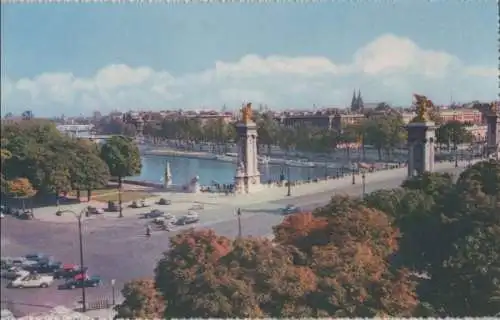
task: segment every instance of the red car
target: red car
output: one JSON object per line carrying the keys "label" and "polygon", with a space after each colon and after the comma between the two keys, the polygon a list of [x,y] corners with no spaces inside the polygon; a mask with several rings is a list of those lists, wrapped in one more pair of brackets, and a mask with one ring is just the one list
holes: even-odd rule
{"label": "red car", "polygon": [[87,268],[83,268],[83,270],[81,270],[80,266],[75,264],[63,264],[61,268],[55,272],[54,273],[54,278],[59,279],[59,278],[70,279],[78,275],[85,274],[87,270]]}

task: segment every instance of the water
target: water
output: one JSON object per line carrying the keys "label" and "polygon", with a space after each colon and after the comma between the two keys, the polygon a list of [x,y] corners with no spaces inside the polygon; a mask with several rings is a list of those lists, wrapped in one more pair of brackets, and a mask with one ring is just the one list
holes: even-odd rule
{"label": "water", "polygon": [[[180,157],[162,156],[142,156],[142,171],[140,175],[129,179],[134,180],[161,183],[161,179],[164,174],[166,160],[170,162],[173,184],[181,185],[185,184],[196,175],[199,176],[201,185],[210,185],[215,182],[222,184],[228,184],[233,183],[236,170],[236,163],[224,162],[214,160],[194,159]],[[325,177],[325,170],[328,176],[335,176],[338,170],[330,168],[326,169],[324,167],[314,168],[290,167],[290,180],[294,181],[299,180],[313,179],[317,177]],[[266,183],[269,179],[278,181],[281,173],[287,174],[286,169],[283,165],[273,165],[260,165],[261,181]]]}

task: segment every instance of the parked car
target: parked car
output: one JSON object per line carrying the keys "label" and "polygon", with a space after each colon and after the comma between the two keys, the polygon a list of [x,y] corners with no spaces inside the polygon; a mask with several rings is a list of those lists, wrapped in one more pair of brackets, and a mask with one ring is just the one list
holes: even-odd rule
{"label": "parked car", "polygon": [[47,274],[51,274],[57,271],[62,268],[62,263],[60,262],[48,261],[50,262],[42,262],[32,266],[25,267],[26,270],[31,272],[34,273]]}
{"label": "parked car", "polygon": [[24,257],[2,257],[1,260],[1,264],[2,268],[7,269],[11,267],[18,266],[30,265],[38,263],[36,261],[28,260]]}
{"label": "parked car", "polygon": [[30,272],[25,270],[20,267],[10,267],[12,268],[2,270],[1,273],[1,277],[9,280],[13,280],[20,277],[24,277],[30,274]]}
{"label": "parked car", "polygon": [[46,254],[42,253],[31,253],[24,256],[28,260],[34,261],[38,261],[37,262],[48,258],[48,256]]}
{"label": "parked car", "polygon": [[130,206],[130,207],[135,208],[139,208],[148,207],[149,205],[146,201],[146,199],[141,199],[140,201],[136,201],[134,200]]}
{"label": "parked car", "polygon": [[79,265],[71,264],[63,264],[61,268],[58,270],[54,272],[54,277],[57,279],[63,278],[64,279],[70,279],[80,274],[85,274],[88,268],[84,267],[82,271]]}
{"label": "parked car", "polygon": [[161,211],[157,209],[154,209],[144,215],[146,216],[144,217],[149,218],[153,218],[160,217],[165,215],[165,212]]}
{"label": "parked car", "polygon": [[81,280],[83,279],[73,279],[69,280],[62,284],[58,286],[58,289],[72,289],[84,287],[97,287],[101,285],[102,283],[101,278],[98,276],[94,276]]}
{"label": "parked car", "polygon": [[88,206],[87,209],[88,214],[91,215],[95,215],[104,214],[104,210],[103,208],[99,208],[91,206]]}
{"label": "parked car", "polygon": [[299,207],[289,204],[291,205],[287,205],[282,211],[283,214],[292,214],[301,212],[301,209]]}
{"label": "parked car", "polygon": [[159,205],[171,205],[171,200],[168,200],[164,198],[160,198],[160,200],[158,202]]}
{"label": "parked car", "polygon": [[30,220],[34,219],[34,215],[32,211],[26,210],[25,211],[19,212],[17,213],[17,217],[22,220]]}
{"label": "parked car", "polygon": [[190,209],[191,210],[202,210],[204,209],[204,205],[199,203],[195,203]]}
{"label": "parked car", "polygon": [[51,275],[34,274],[30,274],[23,277],[18,278],[12,281],[9,286],[13,288],[46,288],[50,286],[54,281],[54,277]]}
{"label": "parked car", "polygon": [[4,213],[0,213],[0,217],[2,220],[5,216]]}
{"label": "parked car", "polygon": [[117,203],[114,201],[110,201],[112,200],[108,201],[108,208],[107,206],[108,211],[112,212],[116,212],[119,211],[119,207]]}
{"label": "parked car", "polygon": [[180,225],[185,225],[195,223],[199,221],[199,214],[195,212],[189,212],[189,213],[183,216],[176,220],[175,224]]}

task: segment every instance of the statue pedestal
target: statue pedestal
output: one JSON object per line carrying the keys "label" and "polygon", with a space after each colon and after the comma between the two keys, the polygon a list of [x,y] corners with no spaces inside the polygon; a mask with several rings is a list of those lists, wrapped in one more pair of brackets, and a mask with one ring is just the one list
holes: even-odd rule
{"label": "statue pedestal", "polygon": [[437,128],[434,122],[428,121],[424,122],[415,122],[407,124],[408,138],[408,177],[410,177],[423,174],[425,172],[430,172],[434,171],[435,150],[434,149],[436,140],[435,133]]}

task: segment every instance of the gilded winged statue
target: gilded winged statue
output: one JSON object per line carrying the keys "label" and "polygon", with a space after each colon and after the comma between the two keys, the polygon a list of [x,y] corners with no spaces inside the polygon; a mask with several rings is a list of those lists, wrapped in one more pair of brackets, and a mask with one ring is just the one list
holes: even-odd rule
{"label": "gilded winged statue", "polygon": [[421,121],[425,122],[430,120],[429,113],[429,109],[433,107],[433,103],[425,96],[417,94],[414,94],[416,109],[417,116],[415,117],[414,121]]}
{"label": "gilded winged statue", "polygon": [[498,107],[498,102],[494,101],[490,104],[490,112],[494,114],[494,113],[498,113],[499,112]]}
{"label": "gilded winged statue", "polygon": [[252,115],[252,110],[251,103],[249,103],[241,109],[242,117],[242,121],[243,123],[247,123],[251,121]]}

